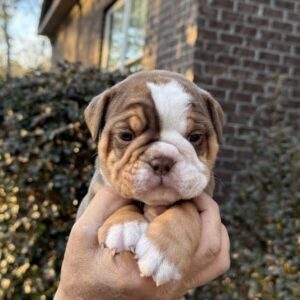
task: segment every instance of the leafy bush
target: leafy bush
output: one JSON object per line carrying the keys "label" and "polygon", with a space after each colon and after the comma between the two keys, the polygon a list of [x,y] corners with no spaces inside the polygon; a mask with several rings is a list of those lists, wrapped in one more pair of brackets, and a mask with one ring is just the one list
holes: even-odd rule
{"label": "leafy bush", "polygon": [[0,99],[0,227],[0,299],[51,299],[56,288],[67,236],[73,223],[79,199],[83,198],[91,177],[96,150],[82,117],[83,110],[92,97],[121,79],[121,75],[101,75],[97,69],[80,70],[79,65],[61,64],[55,72],[30,74],[22,78],[13,79],[8,83],[1,84]]}
{"label": "leafy bush", "polygon": [[264,123],[269,120],[271,127],[264,127],[260,130],[252,129],[253,133],[249,138],[252,140],[253,160],[249,162],[249,168],[244,171],[245,181],[241,182],[221,208],[224,221],[228,228],[231,239],[232,266],[230,272],[220,279],[198,290],[192,299],[254,299],[281,299],[285,300],[300,299],[300,134],[287,125],[285,118],[284,104],[277,89],[275,100],[259,107],[256,119],[256,123]]}
{"label": "leafy bush", "polygon": [[[92,97],[121,79],[121,75],[101,75],[97,69],[80,70],[79,65],[61,64],[55,72],[30,74],[22,78],[12,80],[8,83],[0,83],[0,299],[51,299],[56,289],[67,236],[73,223],[79,201],[86,192],[93,170],[93,162],[96,151],[82,117],[83,110]],[[221,206],[223,219],[230,232],[232,252],[232,268],[226,275],[210,284],[197,290],[191,299],[285,299],[300,299],[300,218],[300,163],[299,134],[286,126],[282,101],[278,100],[261,107],[256,121],[272,120],[271,126],[260,131],[253,129],[253,149],[254,157],[245,173],[245,179]]]}

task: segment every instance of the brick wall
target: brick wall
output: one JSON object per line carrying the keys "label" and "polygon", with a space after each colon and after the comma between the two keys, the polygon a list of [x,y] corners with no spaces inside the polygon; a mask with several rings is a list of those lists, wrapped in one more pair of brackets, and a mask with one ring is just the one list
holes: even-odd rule
{"label": "brick wall", "polygon": [[[223,141],[216,170],[218,188],[217,197],[226,199],[233,187],[237,187],[243,179],[240,173],[247,165],[252,154],[249,145],[249,132],[251,127],[260,125],[255,122],[254,116],[258,104],[268,101],[272,97],[276,81],[276,74],[280,73],[282,79],[282,91],[285,100],[286,118],[291,120],[294,127],[300,130],[300,0],[218,0],[178,1],[166,0],[162,1],[154,0],[150,6],[155,4],[155,9],[151,10],[149,14],[146,47],[155,45],[156,55],[152,53],[154,59],[151,67],[169,69],[186,74],[202,87],[210,91],[215,98],[219,100],[226,114],[226,123]],[[187,32],[190,24],[196,25],[197,29],[195,44],[190,46],[186,43],[182,47],[181,56],[177,54],[176,49],[188,36]],[[181,4],[184,9],[178,9]]]}
{"label": "brick wall", "polygon": [[191,79],[193,79],[193,73],[192,68],[198,29],[197,24],[197,8],[198,6],[197,1],[184,0],[154,0],[148,2],[148,17],[146,27],[145,49],[142,63],[144,69],[167,69],[185,74]]}

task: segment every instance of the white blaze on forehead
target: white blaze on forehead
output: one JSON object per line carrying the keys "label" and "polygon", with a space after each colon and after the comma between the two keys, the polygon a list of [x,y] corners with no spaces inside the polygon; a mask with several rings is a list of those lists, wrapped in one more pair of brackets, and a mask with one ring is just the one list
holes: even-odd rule
{"label": "white blaze on forehead", "polygon": [[151,92],[152,97],[160,119],[161,125],[162,126],[161,131],[175,130],[182,134],[185,134],[187,126],[187,112],[189,104],[191,101],[191,95],[187,93],[179,83],[175,80],[171,80],[171,81],[165,84],[157,84],[149,82],[147,84]]}

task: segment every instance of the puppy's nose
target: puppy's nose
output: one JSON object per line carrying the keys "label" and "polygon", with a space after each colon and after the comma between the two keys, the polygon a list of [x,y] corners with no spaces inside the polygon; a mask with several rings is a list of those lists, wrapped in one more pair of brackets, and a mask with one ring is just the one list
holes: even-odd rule
{"label": "puppy's nose", "polygon": [[159,158],[154,158],[151,162],[150,160],[150,164],[155,173],[159,175],[166,175],[171,169],[174,164],[174,161],[171,159],[167,157],[157,157]]}

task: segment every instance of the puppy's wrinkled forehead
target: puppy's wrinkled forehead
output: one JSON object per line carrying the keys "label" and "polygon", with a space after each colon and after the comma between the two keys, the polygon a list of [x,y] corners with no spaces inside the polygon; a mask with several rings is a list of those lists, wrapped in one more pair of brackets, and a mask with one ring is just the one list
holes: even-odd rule
{"label": "puppy's wrinkled forehead", "polygon": [[108,115],[115,115],[140,105],[145,109],[151,110],[152,117],[159,121],[159,127],[161,131],[175,130],[182,134],[185,133],[187,126],[187,110],[193,106],[195,110],[201,111],[204,115],[208,115],[208,111],[204,103],[199,102],[199,92],[193,83],[187,80],[183,76],[170,72],[164,71],[156,72],[140,72],[131,76],[119,84],[114,87],[114,94],[115,101],[110,106],[108,110]]}
{"label": "puppy's wrinkled forehead", "polygon": [[104,128],[112,128],[113,124],[120,124],[126,119],[131,125],[136,126],[138,130],[150,129],[151,131],[162,132],[172,129],[181,134],[188,128],[188,120],[196,121],[201,119],[203,123],[214,130],[219,143],[222,133],[223,121],[224,117],[221,107],[212,97],[209,93],[203,90],[181,75],[173,72],[154,70],[137,72],[94,98],[85,111],[85,118],[94,140],[99,139]]}

